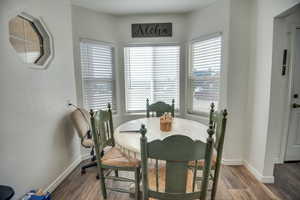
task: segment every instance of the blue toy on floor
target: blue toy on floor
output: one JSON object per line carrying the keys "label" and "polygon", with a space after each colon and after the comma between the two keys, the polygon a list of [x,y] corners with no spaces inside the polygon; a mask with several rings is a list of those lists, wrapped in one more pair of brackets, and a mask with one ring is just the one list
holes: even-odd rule
{"label": "blue toy on floor", "polygon": [[44,195],[39,196],[34,194],[36,194],[36,192],[37,191],[33,190],[29,192],[21,199],[24,200],[51,200],[51,196],[49,192],[48,192]]}

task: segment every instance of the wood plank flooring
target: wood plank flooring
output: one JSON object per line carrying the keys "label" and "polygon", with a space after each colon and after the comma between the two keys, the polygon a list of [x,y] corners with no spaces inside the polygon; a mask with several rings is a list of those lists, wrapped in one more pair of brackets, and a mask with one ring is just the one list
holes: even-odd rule
{"label": "wood plank flooring", "polygon": [[[258,182],[249,172],[245,167],[241,166],[223,166],[221,172],[221,177],[217,195],[217,200],[274,200],[279,198],[272,193],[265,185]],[[100,193],[99,181],[96,178],[96,168],[88,169],[85,175],[80,175],[80,166],[78,166],[57,188],[52,194],[52,200],[102,200]],[[108,200],[127,200],[132,199],[126,194],[118,193],[114,192],[108,192]],[[129,186],[127,183],[120,183],[109,181],[108,184],[115,187],[120,186],[125,188]],[[121,176],[128,176],[128,174],[124,173],[120,173]]]}
{"label": "wood plank flooring", "polygon": [[266,184],[269,189],[278,196],[285,200],[299,200],[300,198],[300,162],[298,163],[294,163],[276,164],[275,167],[274,171],[275,183],[273,184]]}

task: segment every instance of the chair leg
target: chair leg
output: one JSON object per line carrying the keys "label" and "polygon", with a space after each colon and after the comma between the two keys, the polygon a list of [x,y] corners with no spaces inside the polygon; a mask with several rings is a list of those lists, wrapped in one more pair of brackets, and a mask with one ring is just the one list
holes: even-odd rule
{"label": "chair leg", "polygon": [[99,172],[100,179],[101,191],[104,199],[107,199],[107,193],[105,183],[105,179],[103,169],[100,169]]}
{"label": "chair leg", "polygon": [[85,174],[86,173],[86,169],[89,168],[98,166],[97,165],[97,163],[96,162],[92,162],[92,163],[87,164],[81,167],[81,174]]}
{"label": "chair leg", "polygon": [[115,176],[118,177],[119,177],[119,175],[118,170],[115,170]]}
{"label": "chair leg", "polygon": [[137,168],[135,171],[135,200],[139,200],[140,188],[140,168]]}
{"label": "chair leg", "polygon": [[220,172],[220,169],[221,165],[217,165],[215,171],[213,179],[213,184],[211,194],[211,200],[215,200],[216,198],[217,189],[218,185],[218,181]]}

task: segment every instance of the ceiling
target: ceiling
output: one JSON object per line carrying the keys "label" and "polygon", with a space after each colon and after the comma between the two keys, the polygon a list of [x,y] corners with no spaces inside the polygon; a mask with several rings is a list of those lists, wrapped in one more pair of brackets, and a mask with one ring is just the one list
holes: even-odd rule
{"label": "ceiling", "polygon": [[72,4],[75,5],[91,9],[102,12],[116,15],[139,14],[144,14],[165,13],[184,13],[192,11],[208,5],[216,1],[217,0],[72,0]]}

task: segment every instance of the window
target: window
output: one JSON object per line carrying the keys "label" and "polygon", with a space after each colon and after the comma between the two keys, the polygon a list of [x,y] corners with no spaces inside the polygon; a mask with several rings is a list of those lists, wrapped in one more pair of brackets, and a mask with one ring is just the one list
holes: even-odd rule
{"label": "window", "polygon": [[189,112],[192,113],[208,113],[212,101],[218,106],[219,97],[221,61],[222,45],[222,37],[219,35],[208,38],[210,39],[193,42],[191,46],[191,62],[189,76],[190,95]]}
{"label": "window", "polygon": [[49,63],[51,56],[52,58],[51,51],[51,38],[47,32],[45,28],[39,20],[25,13],[21,13],[9,20],[9,40],[12,46],[16,52],[23,62],[29,64],[33,64],[39,68],[44,68]]}
{"label": "window", "polygon": [[149,98],[151,104],[161,100],[171,105],[172,99],[175,99],[175,108],[179,109],[179,77],[180,55],[180,46],[141,46],[139,47],[126,47],[124,50],[125,78],[126,86],[126,111],[130,112],[135,111],[142,111],[146,109],[146,99]]}
{"label": "window", "polygon": [[87,41],[85,40],[80,42],[81,62],[82,81],[83,89],[83,98],[85,107],[92,109],[106,109],[108,103],[112,103],[112,107],[115,111],[114,85],[113,60],[113,47],[109,45],[96,42],[92,41]]}

